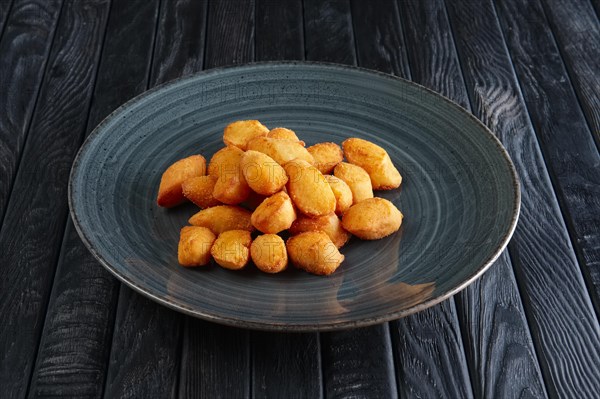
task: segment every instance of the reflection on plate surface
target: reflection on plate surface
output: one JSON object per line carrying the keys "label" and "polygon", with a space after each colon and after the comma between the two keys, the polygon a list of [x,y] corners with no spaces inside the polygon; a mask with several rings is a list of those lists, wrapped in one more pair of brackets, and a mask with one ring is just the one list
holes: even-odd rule
{"label": "reflection on plate surface", "polygon": [[[96,129],[78,156],[72,172],[69,199],[75,224],[86,245],[107,269],[135,289],[168,306],[202,318],[243,327],[286,330],[318,330],[355,327],[401,317],[441,301],[473,280],[497,257],[513,232],[519,208],[519,191],[513,167],[498,141],[472,116],[440,96],[411,83],[385,75],[354,68],[320,64],[276,63],[214,70],[174,82],[145,94],[119,109]],[[176,253],[179,230],[197,209],[191,203],[168,211],[157,206],[154,199],[162,171],[175,160],[198,152],[208,158],[222,146],[222,131],[229,122],[243,119],[259,119],[269,127],[284,126],[292,129],[309,145],[325,141],[341,142],[348,137],[362,137],[384,147],[403,176],[401,189],[375,192],[394,203],[405,216],[400,232],[378,241],[363,241],[353,238],[341,251],[347,259],[331,277],[317,277],[292,268],[278,275],[264,274],[252,267],[237,273],[216,267],[188,269],[178,266]]]}

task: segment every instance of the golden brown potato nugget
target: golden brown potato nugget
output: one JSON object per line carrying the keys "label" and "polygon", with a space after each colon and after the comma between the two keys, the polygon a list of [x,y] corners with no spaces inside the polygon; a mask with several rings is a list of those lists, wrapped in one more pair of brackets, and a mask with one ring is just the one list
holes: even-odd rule
{"label": "golden brown potato nugget", "polygon": [[207,228],[194,226],[184,226],[180,232],[180,239],[178,247],[178,261],[183,266],[201,266],[206,265],[210,262],[211,252],[211,248],[216,238],[215,234]]}
{"label": "golden brown potato nugget", "polygon": [[252,213],[251,220],[252,225],[262,232],[269,234],[275,234],[289,228],[296,218],[296,213],[290,198],[285,192],[279,192],[264,200]]}
{"label": "golden brown potato nugget", "polygon": [[208,166],[208,175],[209,175],[217,179],[225,174],[229,174],[236,173],[239,167],[244,152],[238,148],[233,146],[229,146],[221,149],[214,154],[211,159]]}
{"label": "golden brown potato nugget", "polygon": [[186,180],[182,185],[183,195],[189,200],[201,208],[207,208],[218,205],[221,203],[213,197],[213,191],[217,179],[211,176],[199,176]]}
{"label": "golden brown potato nugget", "polygon": [[297,141],[286,139],[277,139],[265,137],[259,137],[248,143],[248,149],[261,152],[269,156],[282,166],[287,162],[296,159],[301,159],[312,164],[314,160],[311,154]]}
{"label": "golden brown potato nugget", "polygon": [[288,259],[287,252],[285,243],[282,238],[275,234],[265,234],[257,237],[252,243],[250,250],[252,260],[258,269],[267,273],[277,273],[287,269]]}
{"label": "golden brown potato nugget", "polygon": [[192,156],[179,160],[168,167],[163,174],[161,180],[158,191],[157,204],[162,207],[173,207],[185,201],[182,188],[183,182],[193,177],[202,176],[206,173],[206,162],[204,157],[200,155],[192,155]]}
{"label": "golden brown potato nugget", "polygon": [[287,186],[287,190],[294,204],[299,211],[309,216],[319,216],[326,215],[335,211],[336,204],[336,200],[332,190],[325,178],[317,168],[302,160],[294,160],[285,164],[284,168],[289,178]]}
{"label": "golden brown potato nugget", "polygon": [[251,222],[251,212],[238,206],[224,205],[220,205],[202,210],[194,215],[189,219],[189,223],[195,226],[200,226],[208,228],[215,234],[219,234],[225,231],[234,230],[242,230],[253,231],[254,229]]}
{"label": "golden brown potato nugget", "polygon": [[360,238],[367,240],[373,240],[385,237],[395,232],[400,228],[403,217],[402,213],[397,209],[395,205],[386,199],[376,197],[374,198],[366,199],[354,205],[343,215],[342,224],[345,229]]}
{"label": "golden brown potato nugget", "polygon": [[340,179],[332,175],[323,175],[329,184],[336,199],[336,205],[335,214],[341,215],[348,209],[349,209],[353,202],[353,197],[352,192],[350,188],[347,183]]}
{"label": "golden brown potato nugget", "polygon": [[312,231],[302,233],[289,238],[286,245],[289,258],[295,266],[310,273],[318,275],[330,275],[337,269],[344,259],[344,255],[342,255],[326,233],[319,231],[316,232]]}
{"label": "golden brown potato nugget", "polygon": [[314,157],[314,164],[322,174],[328,174],[332,172],[336,165],[343,161],[343,152],[338,144],[330,142],[319,143],[307,148],[307,151]]}
{"label": "golden brown potato nugget", "polygon": [[278,128],[271,129],[271,130],[267,135],[268,138],[281,139],[288,139],[294,141],[298,141],[302,146],[306,146],[305,145],[304,141],[301,141],[293,130],[281,127],[276,127]]}
{"label": "golden brown potato nugget", "polygon": [[350,238],[351,234],[344,229],[339,218],[335,213],[330,213],[332,214],[312,218],[307,216],[302,215],[297,218],[289,229],[290,234],[295,235],[303,232],[312,231],[321,231],[327,234],[331,240],[336,246],[337,248],[341,248]]}
{"label": "golden brown potato nugget", "polygon": [[251,190],[241,172],[236,174],[228,175],[224,175],[218,178],[213,190],[213,197],[224,204],[235,205],[242,203],[250,197]]}
{"label": "golden brown potato nugget", "polygon": [[252,190],[263,195],[271,195],[279,191],[284,187],[288,180],[285,170],[276,162],[272,158],[265,154],[254,150],[247,150],[241,160],[241,169],[246,181]]}
{"label": "golden brown potato nugget", "polygon": [[370,178],[367,172],[359,166],[343,162],[342,162],[334,168],[334,175],[346,183],[351,188],[353,199],[353,204],[357,204],[363,200],[374,197]]}
{"label": "golden brown potato nugget", "polygon": [[211,253],[217,264],[227,269],[234,270],[239,270],[246,266],[250,258],[250,246],[252,241],[250,232],[245,230],[230,230],[221,233],[212,246]]}
{"label": "golden brown potato nugget", "polygon": [[224,129],[223,141],[226,145],[237,147],[244,151],[247,149],[248,142],[255,138],[268,135],[269,129],[257,120],[245,120],[243,121],[237,121],[230,124]]}
{"label": "golden brown potato nugget", "polygon": [[344,153],[349,163],[357,165],[361,167],[369,174],[373,189],[380,190],[387,190],[396,188],[400,186],[402,178],[399,172],[393,164],[387,152],[381,147],[373,143],[363,139],[357,138],[352,138],[345,140],[342,144]]}

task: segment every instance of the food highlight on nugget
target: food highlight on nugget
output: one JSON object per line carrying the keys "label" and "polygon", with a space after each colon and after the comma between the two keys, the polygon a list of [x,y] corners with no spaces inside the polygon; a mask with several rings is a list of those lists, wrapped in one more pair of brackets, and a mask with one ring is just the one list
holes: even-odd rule
{"label": "food highlight on nugget", "polygon": [[[270,129],[256,119],[232,122],[224,129],[223,140],[225,147],[214,153],[207,166],[205,157],[193,154],[172,164],[164,171],[158,189],[157,204],[168,209],[188,200],[202,209],[188,220],[189,225],[181,229],[178,247],[178,261],[184,267],[208,266],[213,262],[226,269],[237,270],[245,268],[251,261],[260,271],[271,274],[278,273],[286,269],[289,262],[297,268],[316,275],[329,275],[335,272],[345,259],[340,250],[353,235],[362,240],[377,240],[397,232],[404,217],[392,202],[375,196],[373,190],[390,190],[400,187],[402,178],[385,149],[375,143],[359,138],[350,138],[339,144],[331,142],[316,143],[308,147],[293,130],[283,127]],[[279,234],[290,235],[286,242]]]}

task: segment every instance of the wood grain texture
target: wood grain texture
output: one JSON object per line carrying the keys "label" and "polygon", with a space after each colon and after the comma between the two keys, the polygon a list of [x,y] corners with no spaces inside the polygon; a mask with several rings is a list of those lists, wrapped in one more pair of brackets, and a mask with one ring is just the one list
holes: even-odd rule
{"label": "wood grain texture", "polygon": [[209,3],[205,65],[205,69],[248,62],[254,58],[254,31],[255,7],[254,0],[249,0],[241,2],[237,0],[220,0]]}
{"label": "wood grain texture", "polygon": [[[577,99],[570,82],[559,52],[547,23],[540,3],[520,0],[496,2],[496,7],[506,40],[532,121],[541,143],[542,149],[562,208],[565,212],[568,226],[576,248],[580,255],[579,260],[596,309],[596,313],[600,315],[600,228],[600,173],[600,156],[595,146],[583,113],[577,105]],[[533,65],[544,65],[543,69]]]}
{"label": "wood grain texture", "polygon": [[524,105],[493,6],[490,1],[474,3],[447,2],[452,27],[475,114],[496,132],[510,154],[521,179],[522,195],[521,217],[510,246],[510,251],[541,367],[549,394],[563,396],[594,396],[600,385],[600,329],[566,230],[538,144]]}
{"label": "wood grain texture", "polygon": [[[319,333],[298,333],[292,334],[255,331],[250,333],[252,383],[251,398],[319,398],[323,394]],[[268,0],[257,0],[256,21],[256,61],[281,60],[302,60],[304,56],[302,0],[287,0],[281,3]]]}
{"label": "wood grain texture", "polygon": [[[249,331],[211,323],[190,317],[185,317],[180,371],[179,398],[227,398],[250,397],[251,383]],[[206,32],[205,68],[217,67],[225,65],[252,61],[254,53],[254,4],[250,2],[241,3],[230,0],[216,2],[209,2]]]}
{"label": "wood grain texture", "polygon": [[304,58],[304,42],[303,19],[302,20],[303,9],[302,0],[285,0],[281,1],[267,0],[256,0],[256,51],[255,55],[257,61],[285,60],[300,60]]}
{"label": "wood grain texture", "polygon": [[[527,394],[533,397],[545,397],[544,385],[509,257],[506,251],[488,271],[455,298],[470,373],[473,392],[476,397],[519,397]],[[413,78],[417,82],[441,93],[466,108],[471,109],[443,0],[423,2],[408,1],[399,2]]]}
{"label": "wood grain texture", "polygon": [[[453,298],[441,304],[411,316],[390,323],[393,349],[396,360],[396,378],[400,396],[437,397],[473,397],[459,324]],[[356,1],[352,2],[352,11],[359,65],[393,74],[409,79],[411,74],[402,27],[399,18],[399,11],[395,2],[382,0],[368,3]],[[440,79],[448,79],[448,52],[436,53],[436,57],[431,67]],[[419,49],[423,47],[421,43],[411,42],[411,46]],[[428,64],[433,60],[427,58],[419,61]],[[427,19],[419,19],[422,24]]]}
{"label": "wood grain texture", "polygon": [[3,220],[24,144],[40,87],[63,0],[44,1],[40,0],[16,0],[11,9],[11,19],[6,24],[0,45],[0,93],[0,157],[0,224]]}
{"label": "wood grain texture", "polygon": [[110,349],[119,284],[93,257],[81,242],[73,225],[69,220],[67,228],[44,327],[28,397],[65,397],[100,398],[102,394]]}
{"label": "wood grain texture", "polygon": [[103,37],[109,2],[81,1],[63,8],[56,31],[56,35],[48,61],[48,69],[40,93],[31,129],[35,134],[30,135],[26,143],[0,234],[1,269],[0,288],[4,299],[0,303],[0,342],[3,359],[0,366],[0,384],[3,394],[10,397],[24,397],[31,376],[39,341],[68,211],[66,197],[70,166],[85,130],[99,53],[99,46],[94,45]]}
{"label": "wood grain texture", "polygon": [[352,18],[350,9],[349,0],[334,0],[325,2],[318,0],[304,0],[305,52],[308,60],[346,64],[356,64],[356,56],[352,25]]}
{"label": "wood grain texture", "polygon": [[[387,323],[363,329],[325,333],[320,334],[321,344],[324,391],[326,397],[364,396],[393,398],[397,397],[397,393],[389,327]],[[346,1],[321,2],[310,0],[304,2],[305,41],[307,59],[314,61],[326,61],[356,65],[357,59],[356,55],[350,3]]]}
{"label": "wood grain texture", "polygon": [[188,317],[185,322],[180,378],[179,398],[247,398],[250,394],[250,354],[249,335],[248,331],[220,325]]}
{"label": "wood grain texture", "polygon": [[[586,1],[563,2],[554,0],[543,0],[541,2],[544,8],[573,84],[597,145],[600,146],[600,45],[600,26],[599,17],[595,14],[594,9],[590,3]],[[599,7],[596,0],[596,10]]]}
{"label": "wood grain texture", "polygon": [[4,28],[7,20],[8,20],[13,2],[13,0],[0,0],[0,41],[4,32]]}
{"label": "wood grain texture", "polygon": [[[183,315],[158,304],[122,286],[119,301],[119,312],[116,319],[109,369],[105,392],[106,397],[174,397],[179,394],[178,379],[182,365],[181,352],[181,345],[183,334]],[[200,70],[202,66],[206,12],[206,2],[183,1],[162,1],[159,13],[140,21],[147,30],[149,40],[145,40],[147,56],[141,58],[138,63],[146,62],[152,68],[146,68],[146,78],[150,72],[150,86]],[[154,41],[154,57],[151,63],[148,62]],[[157,32],[153,33],[156,19]]]}

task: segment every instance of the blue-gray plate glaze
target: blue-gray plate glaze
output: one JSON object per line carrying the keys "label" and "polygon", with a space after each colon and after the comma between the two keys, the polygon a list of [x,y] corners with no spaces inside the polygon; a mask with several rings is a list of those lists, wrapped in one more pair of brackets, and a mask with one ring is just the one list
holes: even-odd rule
{"label": "blue-gray plate glaze", "polygon": [[[290,62],[258,64],[213,70],[175,81],[146,92],[119,108],[97,127],[79,152],[71,174],[69,197],[72,217],[84,243],[104,267],[129,286],[160,303],[193,316],[230,325],[269,330],[330,330],[368,325],[402,317],[434,305],[467,286],[491,265],[509,241],[519,216],[520,194],[515,170],[505,150],[489,130],[465,110],[441,96],[411,82],[363,69],[335,65]],[[362,137],[385,147],[404,178],[400,189],[375,193],[394,202],[405,216],[400,232],[379,241],[352,240],[341,250],[347,259],[331,277],[309,275],[292,267],[277,276],[261,273],[252,265],[237,273],[214,266],[192,269],[180,267],[177,261],[178,231],[198,209],[189,204],[168,211],[156,205],[156,194],[162,172],[174,161],[197,152],[208,158],[222,146],[222,131],[229,122],[257,118],[269,127],[285,126],[294,130],[308,145],[326,141],[341,143],[347,137]]]}

